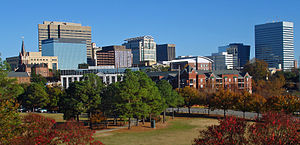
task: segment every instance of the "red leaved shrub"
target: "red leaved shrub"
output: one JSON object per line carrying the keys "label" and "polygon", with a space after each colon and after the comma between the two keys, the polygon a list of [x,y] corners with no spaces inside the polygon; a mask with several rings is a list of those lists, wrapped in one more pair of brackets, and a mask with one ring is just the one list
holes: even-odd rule
{"label": "red leaved shrub", "polygon": [[84,126],[83,123],[78,122],[74,120],[70,120],[63,124],[57,125],[57,129],[60,133],[60,140],[64,143],[65,143],[69,145],[74,145],[83,144],[81,145],[90,144],[94,144],[98,143],[99,144],[103,144],[100,142],[95,142],[93,143],[94,138],[92,137],[95,132]]}
{"label": "red leaved shrub", "polygon": [[88,144],[95,145],[104,145],[99,141],[93,141],[94,139],[93,137],[94,131],[84,127],[83,123],[80,123],[73,120],[68,121],[65,123],[56,126],[56,122],[52,119],[47,118],[37,114],[29,114],[24,117],[22,126],[23,130],[22,135],[10,141],[10,144],[15,145],[55,145],[63,143],[69,145],[84,145]]}
{"label": "red leaved shrub", "polygon": [[245,137],[246,123],[243,119],[241,119],[234,117],[228,117],[222,120],[219,120],[220,125],[214,125],[207,128],[209,129],[202,131],[200,131],[200,136],[194,140],[194,144],[197,145],[211,145],[230,144],[247,144],[247,141]]}
{"label": "red leaved shrub", "polygon": [[275,145],[290,144],[300,144],[300,133],[296,131],[300,129],[300,121],[294,117],[290,115],[288,115],[283,112],[279,113],[275,112],[270,112],[265,114],[264,114],[261,120],[263,122],[258,122],[252,125],[250,125],[249,130],[249,141],[254,144],[260,145],[271,144]]}
{"label": "red leaved shrub", "polygon": [[11,141],[11,145],[12,144],[20,145],[18,144],[27,145],[39,144],[42,145],[54,145],[59,143],[59,140],[57,140],[57,136],[58,132],[53,128],[55,123],[57,123],[52,119],[46,118],[40,115],[36,114],[30,114],[25,116],[24,115],[22,127],[23,129],[23,133],[18,137]]}

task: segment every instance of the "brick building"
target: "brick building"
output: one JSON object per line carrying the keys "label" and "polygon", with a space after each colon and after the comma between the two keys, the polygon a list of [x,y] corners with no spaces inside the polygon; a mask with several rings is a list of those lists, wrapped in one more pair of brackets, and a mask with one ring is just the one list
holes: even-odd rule
{"label": "brick building", "polygon": [[252,93],[252,77],[247,73],[243,73],[239,71],[235,70],[210,71],[204,70],[196,70],[189,66],[180,72],[180,82],[178,82],[178,71],[162,72],[151,72],[147,73],[149,77],[150,77],[155,81],[162,80],[160,79],[165,79],[169,81],[174,88],[178,88],[178,83],[180,83],[180,87],[182,88],[186,86],[188,86],[196,88],[200,90],[202,89],[217,90],[222,87],[222,88],[227,89],[234,91],[246,90]]}
{"label": "brick building", "polygon": [[7,75],[8,78],[12,79],[16,79],[18,84],[25,83],[30,83],[30,75],[26,72],[9,72]]}
{"label": "brick building", "polygon": [[97,66],[113,66],[116,68],[127,68],[132,66],[132,56],[131,49],[126,49],[125,46],[121,46],[113,45],[114,46],[110,46],[102,47],[102,50],[96,52],[97,60]]}

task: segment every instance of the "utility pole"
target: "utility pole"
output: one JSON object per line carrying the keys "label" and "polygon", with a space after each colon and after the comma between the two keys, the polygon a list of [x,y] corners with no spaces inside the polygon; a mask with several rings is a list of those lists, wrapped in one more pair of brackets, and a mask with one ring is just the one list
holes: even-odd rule
{"label": "utility pole", "polygon": [[180,89],[180,63],[178,66],[178,89]]}

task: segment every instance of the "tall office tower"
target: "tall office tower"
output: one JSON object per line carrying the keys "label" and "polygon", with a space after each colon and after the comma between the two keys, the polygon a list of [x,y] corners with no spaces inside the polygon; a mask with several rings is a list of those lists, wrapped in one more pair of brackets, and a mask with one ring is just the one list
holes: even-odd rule
{"label": "tall office tower", "polygon": [[127,42],[123,44],[127,49],[131,49],[132,50],[133,58],[133,64],[136,65],[144,65],[148,66],[156,63],[156,43],[154,42],[154,38],[151,36],[142,36],[140,37],[131,38],[124,40],[127,41]]}
{"label": "tall office tower", "polygon": [[175,44],[162,44],[160,45],[156,45],[156,51],[157,59],[158,63],[160,61],[170,61],[174,59],[175,59]]}
{"label": "tall office tower", "polygon": [[245,45],[242,43],[232,43],[226,46],[223,46],[219,47],[219,53],[222,52],[226,52],[233,55],[233,69],[242,69],[245,64],[249,61],[250,55],[250,47],[249,45]]}
{"label": "tall office tower", "polygon": [[229,54],[226,52],[220,52],[218,53],[212,53],[212,55],[210,56],[206,56],[209,58],[213,60],[213,70],[228,70],[233,69],[233,54]]}
{"label": "tall office tower", "polygon": [[125,46],[120,46],[112,45],[114,46],[110,46],[102,47],[102,50],[96,52],[97,60],[97,66],[113,66],[116,68],[124,68],[131,67],[132,65],[132,56],[131,49],[126,49]]}
{"label": "tall office tower", "polygon": [[269,68],[276,68],[286,70],[292,69],[294,66],[294,40],[293,23],[291,22],[272,22],[274,23],[269,23],[257,25],[255,25],[255,57],[258,59],[263,60],[267,62],[269,66]]}
{"label": "tall office tower", "polygon": [[87,62],[91,65],[93,65],[95,61],[93,60],[92,56],[91,37],[91,27],[89,26],[82,26],[82,25],[78,23],[60,22],[56,22],[44,21],[43,24],[38,24],[39,50],[41,53],[42,49],[42,40],[44,40],[52,38],[65,38],[80,39],[84,39],[86,42],[86,46]]}
{"label": "tall office tower", "polygon": [[82,64],[87,63],[86,54],[86,42],[84,39],[80,39],[60,38],[50,38],[52,39],[47,39],[42,41],[42,55],[45,56],[57,56],[58,58],[58,69],[64,70],[71,69],[77,69],[79,64]]}

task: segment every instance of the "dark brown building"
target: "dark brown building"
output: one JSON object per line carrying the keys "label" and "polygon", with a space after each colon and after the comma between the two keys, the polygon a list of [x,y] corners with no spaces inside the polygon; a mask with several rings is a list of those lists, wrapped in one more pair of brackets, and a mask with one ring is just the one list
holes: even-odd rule
{"label": "dark brown building", "polygon": [[97,62],[97,66],[113,66],[116,68],[124,68],[131,67],[132,65],[132,56],[131,49],[126,49],[125,46],[121,46],[113,45],[114,46],[110,46],[102,47],[102,50],[96,52]]}
{"label": "dark brown building", "polygon": [[175,44],[162,44],[160,45],[156,45],[156,50],[157,62],[166,61],[170,61],[174,59],[175,59],[176,55],[175,57]]}

